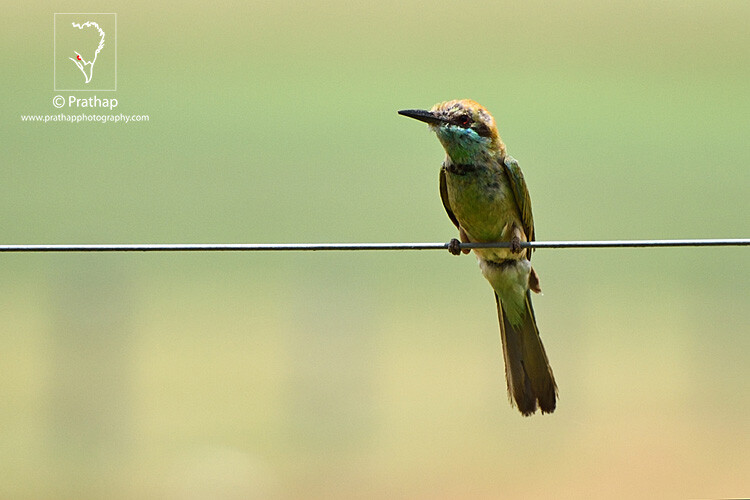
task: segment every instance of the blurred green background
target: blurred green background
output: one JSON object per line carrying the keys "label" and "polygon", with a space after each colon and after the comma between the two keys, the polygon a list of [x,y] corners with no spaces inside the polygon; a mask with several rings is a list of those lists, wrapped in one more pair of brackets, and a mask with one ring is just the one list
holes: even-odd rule
{"label": "blurred green background", "polygon": [[[538,323],[561,390],[556,413],[524,419],[507,401],[494,300],[471,255],[455,258],[444,252],[87,254],[0,254],[0,498],[36,498],[632,498],[733,497],[750,495],[749,253],[747,247],[694,249],[540,250],[533,257],[546,294],[535,298]],[[437,175],[443,151],[425,127],[395,112],[464,96],[482,102],[496,117],[501,135],[525,171],[540,240],[750,237],[750,91],[750,3],[743,1],[410,2],[376,2],[292,2],[25,2],[4,6],[1,31],[4,101],[0,132],[0,239],[1,243],[375,242],[446,241],[456,235],[438,197]],[[53,114],[53,12],[117,12],[118,91],[95,94],[120,100],[115,113],[150,115],[148,123],[118,124],[21,123],[21,114]]]}

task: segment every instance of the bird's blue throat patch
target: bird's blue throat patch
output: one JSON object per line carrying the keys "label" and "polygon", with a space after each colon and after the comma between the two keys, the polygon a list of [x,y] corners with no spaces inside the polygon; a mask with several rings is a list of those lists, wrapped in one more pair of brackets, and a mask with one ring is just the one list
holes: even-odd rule
{"label": "bird's blue throat patch", "polygon": [[435,132],[447,153],[456,164],[469,164],[476,158],[491,147],[491,138],[480,136],[476,131],[470,128],[464,128],[452,125],[443,125],[435,128]]}

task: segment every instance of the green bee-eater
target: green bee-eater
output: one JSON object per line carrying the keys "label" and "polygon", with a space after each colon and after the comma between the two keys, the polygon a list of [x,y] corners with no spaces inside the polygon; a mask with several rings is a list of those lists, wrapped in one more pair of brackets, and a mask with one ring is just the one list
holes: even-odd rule
{"label": "green bee-eater", "polygon": [[[498,134],[494,119],[484,107],[471,100],[454,100],[437,104],[430,110],[401,110],[399,114],[426,122],[437,135],[446,153],[440,173],[440,196],[449,217],[459,230],[459,236],[462,242],[509,242],[511,248],[474,249],[481,271],[494,290],[497,305],[509,396],[523,415],[532,415],[539,407],[543,413],[552,413],[556,408],[557,386],[536,326],[530,291],[540,293],[539,278],[530,263],[532,248],[521,248],[520,243],[534,240],[534,226],[530,198],[524,178],[516,160],[506,154],[506,148]],[[449,249],[455,256],[460,253],[458,240],[453,239]]]}

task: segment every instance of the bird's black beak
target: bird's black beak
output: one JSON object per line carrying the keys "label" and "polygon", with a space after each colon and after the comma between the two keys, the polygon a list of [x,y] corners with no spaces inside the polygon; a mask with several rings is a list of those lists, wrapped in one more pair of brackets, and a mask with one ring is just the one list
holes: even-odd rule
{"label": "bird's black beak", "polygon": [[398,111],[398,114],[419,120],[425,122],[429,124],[437,125],[441,124],[446,121],[432,112],[431,111],[415,109],[409,110],[402,110]]}

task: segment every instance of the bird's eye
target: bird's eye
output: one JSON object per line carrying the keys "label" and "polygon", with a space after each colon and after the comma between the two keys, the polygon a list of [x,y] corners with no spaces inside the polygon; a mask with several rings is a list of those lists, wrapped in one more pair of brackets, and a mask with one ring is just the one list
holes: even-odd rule
{"label": "bird's eye", "polygon": [[457,123],[461,126],[466,128],[466,127],[470,126],[471,122],[472,121],[470,116],[468,115],[460,115],[457,119]]}

